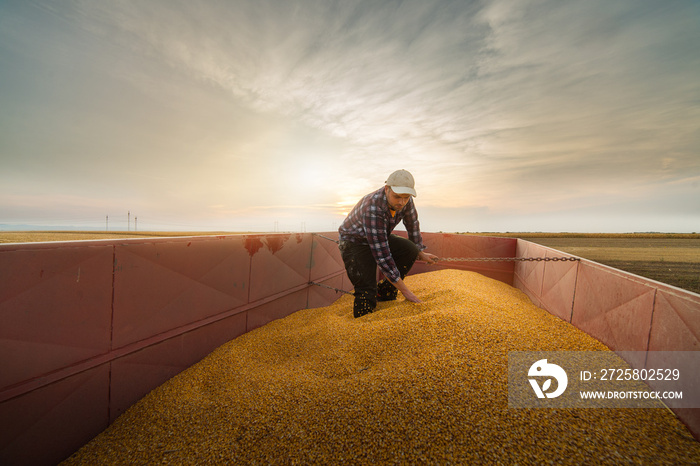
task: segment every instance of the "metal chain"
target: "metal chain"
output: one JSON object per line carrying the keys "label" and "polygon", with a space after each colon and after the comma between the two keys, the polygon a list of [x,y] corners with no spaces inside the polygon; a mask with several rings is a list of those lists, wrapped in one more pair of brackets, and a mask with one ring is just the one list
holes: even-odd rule
{"label": "metal chain", "polygon": [[317,233],[312,233],[312,235],[321,237],[322,238],[335,242],[335,243],[339,243],[339,240],[336,240],[325,236]]}
{"label": "metal chain", "polygon": [[511,258],[503,257],[496,257],[494,258],[439,258],[438,262],[451,261],[539,261],[579,261],[580,259],[576,257],[509,257]]}
{"label": "metal chain", "polygon": [[348,291],[333,287],[323,284],[311,281],[308,282],[309,285],[314,285],[322,287],[333,290],[337,292],[339,292],[347,294],[354,295],[354,293]]}

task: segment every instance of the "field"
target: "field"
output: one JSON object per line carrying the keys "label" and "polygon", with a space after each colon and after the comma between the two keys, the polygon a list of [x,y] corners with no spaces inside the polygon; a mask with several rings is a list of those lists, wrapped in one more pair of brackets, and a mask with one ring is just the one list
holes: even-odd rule
{"label": "field", "polygon": [[150,232],[146,231],[142,232],[116,231],[0,231],[0,243],[42,242],[63,241],[86,240],[120,239],[129,238],[162,237],[190,236],[211,235],[236,234],[239,233],[211,232]]}
{"label": "field", "polygon": [[[700,294],[700,234],[587,234],[565,233],[479,233],[483,235],[520,238],[584,258]],[[0,232],[0,243],[50,241],[176,236],[187,236],[233,234],[238,233],[210,232],[102,232],[33,232]]]}

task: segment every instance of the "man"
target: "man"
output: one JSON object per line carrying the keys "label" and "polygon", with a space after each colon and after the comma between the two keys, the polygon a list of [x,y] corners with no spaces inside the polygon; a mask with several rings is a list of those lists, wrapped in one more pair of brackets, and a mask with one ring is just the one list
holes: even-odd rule
{"label": "man", "polygon": [[[413,200],[416,195],[414,178],[407,170],[399,170],[392,173],[386,181],[384,187],[363,197],[353,209],[339,228],[339,246],[348,276],[354,287],[355,299],[353,309],[354,317],[360,317],[373,311],[379,301],[395,300],[399,290],[408,301],[419,303],[420,299],[410,291],[403,280],[417,259],[434,264],[438,259],[435,255],[424,252],[417,214]],[[409,240],[390,233],[401,220],[405,224]],[[385,278],[378,283],[376,279],[378,265]]]}

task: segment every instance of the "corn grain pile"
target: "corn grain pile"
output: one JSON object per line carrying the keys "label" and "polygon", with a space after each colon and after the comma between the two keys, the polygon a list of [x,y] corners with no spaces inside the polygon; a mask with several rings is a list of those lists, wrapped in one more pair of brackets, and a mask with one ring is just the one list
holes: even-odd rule
{"label": "corn grain pile", "polygon": [[151,392],[102,433],[67,460],[66,464],[154,464],[255,463],[259,464],[378,463],[480,463],[529,464],[537,463],[700,464],[700,445],[670,411],[661,409],[509,409],[507,402],[507,364],[509,351],[569,350],[608,350],[605,346],[570,325],[531,304],[528,298],[516,289],[472,272],[444,270],[406,278],[407,283],[425,302],[417,305],[402,300],[380,304],[377,311],[359,319],[352,318],[352,296],[345,296],[329,307],[300,311],[244,335],[218,348],[208,357]]}

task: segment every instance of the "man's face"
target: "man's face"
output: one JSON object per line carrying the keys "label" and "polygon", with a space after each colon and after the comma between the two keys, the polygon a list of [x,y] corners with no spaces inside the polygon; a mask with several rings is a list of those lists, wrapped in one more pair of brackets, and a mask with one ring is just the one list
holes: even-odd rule
{"label": "man's face", "polygon": [[388,203],[390,208],[395,211],[400,211],[408,202],[411,196],[410,194],[398,194],[393,192],[389,186],[385,186],[385,191]]}

